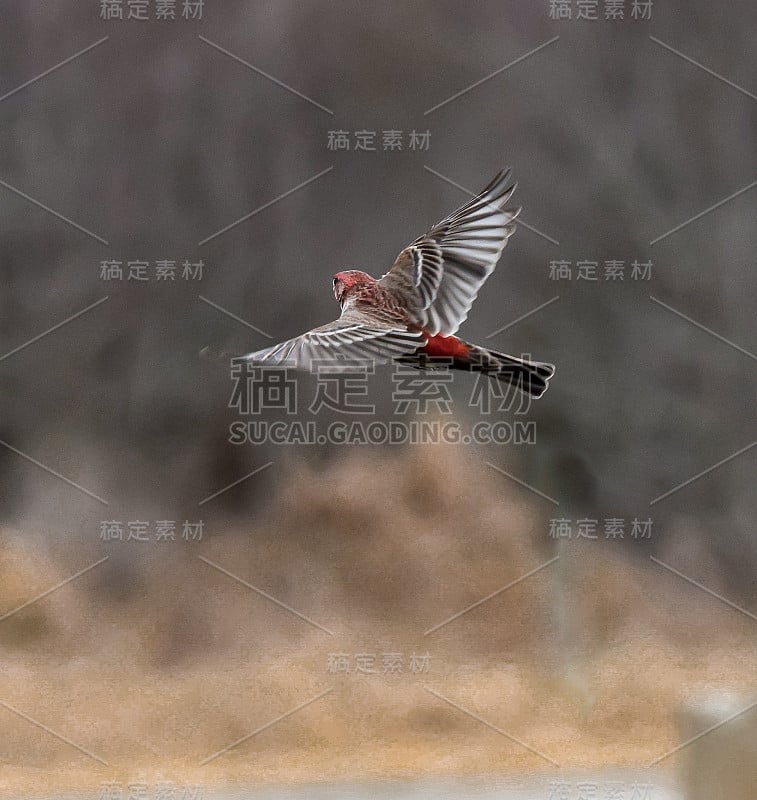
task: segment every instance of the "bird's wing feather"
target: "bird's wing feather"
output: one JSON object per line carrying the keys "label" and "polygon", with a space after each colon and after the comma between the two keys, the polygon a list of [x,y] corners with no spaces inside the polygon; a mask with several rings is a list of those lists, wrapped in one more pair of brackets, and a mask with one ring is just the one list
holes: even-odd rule
{"label": "bird's wing feather", "polygon": [[259,351],[248,354],[243,358],[254,363],[289,366],[312,371],[314,361],[371,361],[375,363],[389,362],[396,357],[414,352],[425,342],[422,333],[409,330],[399,323],[391,322],[349,306],[343,312],[340,318],[296,337]]}
{"label": "bird's wing feather", "polygon": [[432,335],[452,335],[466,318],[481,286],[494,269],[508,238],[516,230],[514,220],[521,209],[502,209],[514,191],[515,185],[510,183],[510,170],[502,170],[483,191],[443,220],[401,252],[389,272],[380,279],[380,285],[393,294],[407,307],[412,321]]}

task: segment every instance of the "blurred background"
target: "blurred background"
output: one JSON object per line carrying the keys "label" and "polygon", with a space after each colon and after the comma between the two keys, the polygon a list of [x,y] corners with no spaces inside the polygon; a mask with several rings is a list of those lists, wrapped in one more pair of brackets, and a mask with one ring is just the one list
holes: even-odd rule
{"label": "blurred background", "polygon": [[[0,7],[0,633],[4,670],[0,774],[13,790],[173,781],[177,786],[473,774],[518,774],[658,765],[673,772],[691,750],[667,756],[681,741],[675,710],[712,689],[749,694],[755,683],[755,503],[755,238],[757,97],[754,4],[595,2],[321,2],[87,2],[30,0]],[[381,275],[402,248],[485,185],[501,166],[512,166],[522,222],[461,331],[468,340],[557,364],[550,391],[527,411],[536,433],[533,443],[381,445],[230,443],[233,384],[227,360],[199,354],[254,351],[336,317],[332,273],[350,267]],[[439,417],[470,427],[481,415],[470,401],[473,377],[461,375]],[[379,420],[399,419],[388,368],[378,368],[367,384]],[[316,379],[300,375],[295,419],[310,420]]]}

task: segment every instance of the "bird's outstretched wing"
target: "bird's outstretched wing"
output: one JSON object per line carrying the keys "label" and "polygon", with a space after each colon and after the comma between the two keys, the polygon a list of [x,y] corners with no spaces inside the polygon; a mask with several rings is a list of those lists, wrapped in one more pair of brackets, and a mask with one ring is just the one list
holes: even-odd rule
{"label": "bird's outstretched wing", "polygon": [[515,184],[510,184],[510,169],[501,171],[481,193],[440,222],[400,253],[390,271],[379,280],[380,285],[395,296],[408,310],[411,320],[432,335],[452,335],[466,318],[481,286],[494,269],[508,238],[516,230],[514,220],[521,209],[502,209],[515,189]]}
{"label": "bird's outstretched wing", "polygon": [[244,359],[254,363],[289,366],[305,370],[312,370],[315,361],[371,361],[375,363],[386,363],[399,356],[412,353],[424,344],[424,338],[421,332],[409,330],[399,322],[382,318],[348,306],[340,318],[294,338],[265,349],[245,355]]}

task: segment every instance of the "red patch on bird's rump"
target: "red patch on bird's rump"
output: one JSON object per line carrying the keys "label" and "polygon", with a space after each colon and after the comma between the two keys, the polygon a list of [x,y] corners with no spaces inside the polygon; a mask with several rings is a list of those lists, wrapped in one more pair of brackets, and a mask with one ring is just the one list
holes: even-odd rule
{"label": "red patch on bird's rump", "polygon": [[420,351],[432,357],[444,357],[451,358],[466,359],[469,353],[470,349],[469,345],[454,336],[447,336],[438,335],[427,338],[425,346]]}

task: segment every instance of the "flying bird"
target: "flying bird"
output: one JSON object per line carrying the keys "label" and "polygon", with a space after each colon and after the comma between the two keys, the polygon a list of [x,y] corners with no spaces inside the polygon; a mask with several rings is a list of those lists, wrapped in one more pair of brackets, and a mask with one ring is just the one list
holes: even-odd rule
{"label": "flying bird", "polygon": [[531,397],[541,397],[556,369],[552,364],[522,359],[463,341],[454,334],[466,319],[480,288],[493,271],[508,240],[515,230],[520,208],[504,208],[515,189],[509,169],[500,171],[484,190],[401,251],[389,271],[377,280],[361,270],[351,269],[334,274],[333,292],[342,309],[339,318],[304,334],[242,357],[252,363],[284,365],[309,370],[316,361],[371,360],[377,363],[396,361],[422,369],[433,369],[443,365],[455,369],[480,372],[518,388]]}

